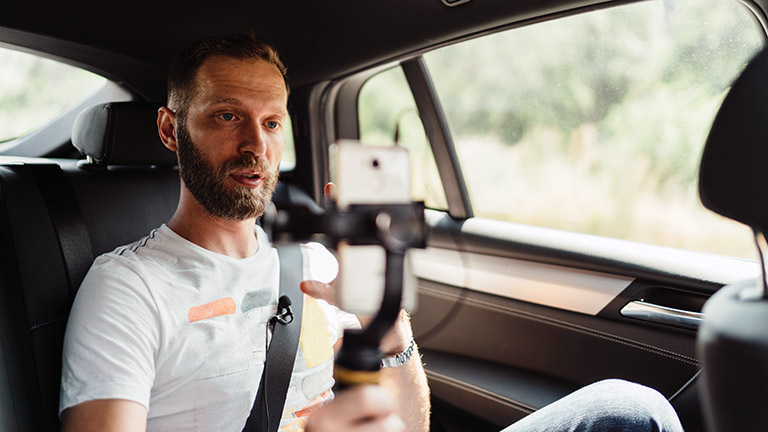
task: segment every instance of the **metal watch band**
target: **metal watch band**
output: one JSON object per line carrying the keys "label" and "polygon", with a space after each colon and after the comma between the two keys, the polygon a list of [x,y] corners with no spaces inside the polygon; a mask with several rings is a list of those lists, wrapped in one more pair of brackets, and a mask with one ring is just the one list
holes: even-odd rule
{"label": "metal watch band", "polygon": [[389,368],[398,367],[403,365],[408,362],[412,355],[415,348],[415,342],[412,338],[408,346],[404,351],[399,354],[392,356],[385,357],[381,359],[381,368]]}

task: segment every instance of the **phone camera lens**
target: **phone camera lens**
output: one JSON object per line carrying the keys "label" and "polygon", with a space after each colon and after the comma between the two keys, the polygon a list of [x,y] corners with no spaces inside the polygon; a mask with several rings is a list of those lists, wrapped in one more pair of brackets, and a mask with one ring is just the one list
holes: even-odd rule
{"label": "phone camera lens", "polygon": [[377,159],[373,159],[372,161],[372,165],[374,168],[378,168],[379,166],[379,160]]}

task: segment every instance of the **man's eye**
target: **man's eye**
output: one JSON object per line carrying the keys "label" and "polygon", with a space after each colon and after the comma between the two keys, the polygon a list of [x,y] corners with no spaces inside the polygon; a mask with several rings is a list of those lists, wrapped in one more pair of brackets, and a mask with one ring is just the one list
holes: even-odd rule
{"label": "man's eye", "polygon": [[279,127],[279,123],[276,121],[268,121],[266,124],[269,129],[276,129]]}
{"label": "man's eye", "polygon": [[224,114],[220,114],[219,117],[226,121],[231,121],[235,119],[235,118],[234,114],[230,113],[222,113]]}

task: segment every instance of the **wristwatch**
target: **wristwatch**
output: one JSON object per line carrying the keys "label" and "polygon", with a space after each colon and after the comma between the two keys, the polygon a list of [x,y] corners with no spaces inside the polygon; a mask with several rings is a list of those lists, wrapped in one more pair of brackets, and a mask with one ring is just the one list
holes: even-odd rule
{"label": "wristwatch", "polygon": [[389,368],[398,367],[403,365],[408,362],[412,355],[415,348],[415,342],[412,338],[407,348],[399,354],[392,356],[383,357],[381,360],[381,368]]}

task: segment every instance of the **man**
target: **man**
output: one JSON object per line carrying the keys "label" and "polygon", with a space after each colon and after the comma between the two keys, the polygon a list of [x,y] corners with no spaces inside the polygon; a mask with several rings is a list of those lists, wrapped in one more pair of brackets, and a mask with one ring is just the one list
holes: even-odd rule
{"label": "man", "polygon": [[[279,262],[263,231],[254,223],[271,199],[283,150],[283,128],[288,119],[286,71],[273,48],[247,35],[206,39],[178,55],[170,67],[168,106],[159,109],[157,123],[161,141],[178,155],[181,184],[180,204],[170,221],[139,241],[98,258],[84,280],[73,307],[65,340],[60,410],[65,431],[127,431],[164,430],[240,431],[249,414],[261,376],[268,339],[267,320],[276,312]],[[330,404],[334,347],[344,328],[358,325],[355,318],[326,303],[336,263],[324,248],[312,244],[303,246],[305,279],[318,279],[301,284],[306,296],[300,344],[281,422],[283,430],[307,429],[316,432],[378,426],[382,430],[428,430],[428,387],[417,352],[404,366],[384,370],[383,384],[392,394],[372,386],[356,388]],[[382,352],[398,354],[411,345],[412,333],[404,313],[382,343]]]}

